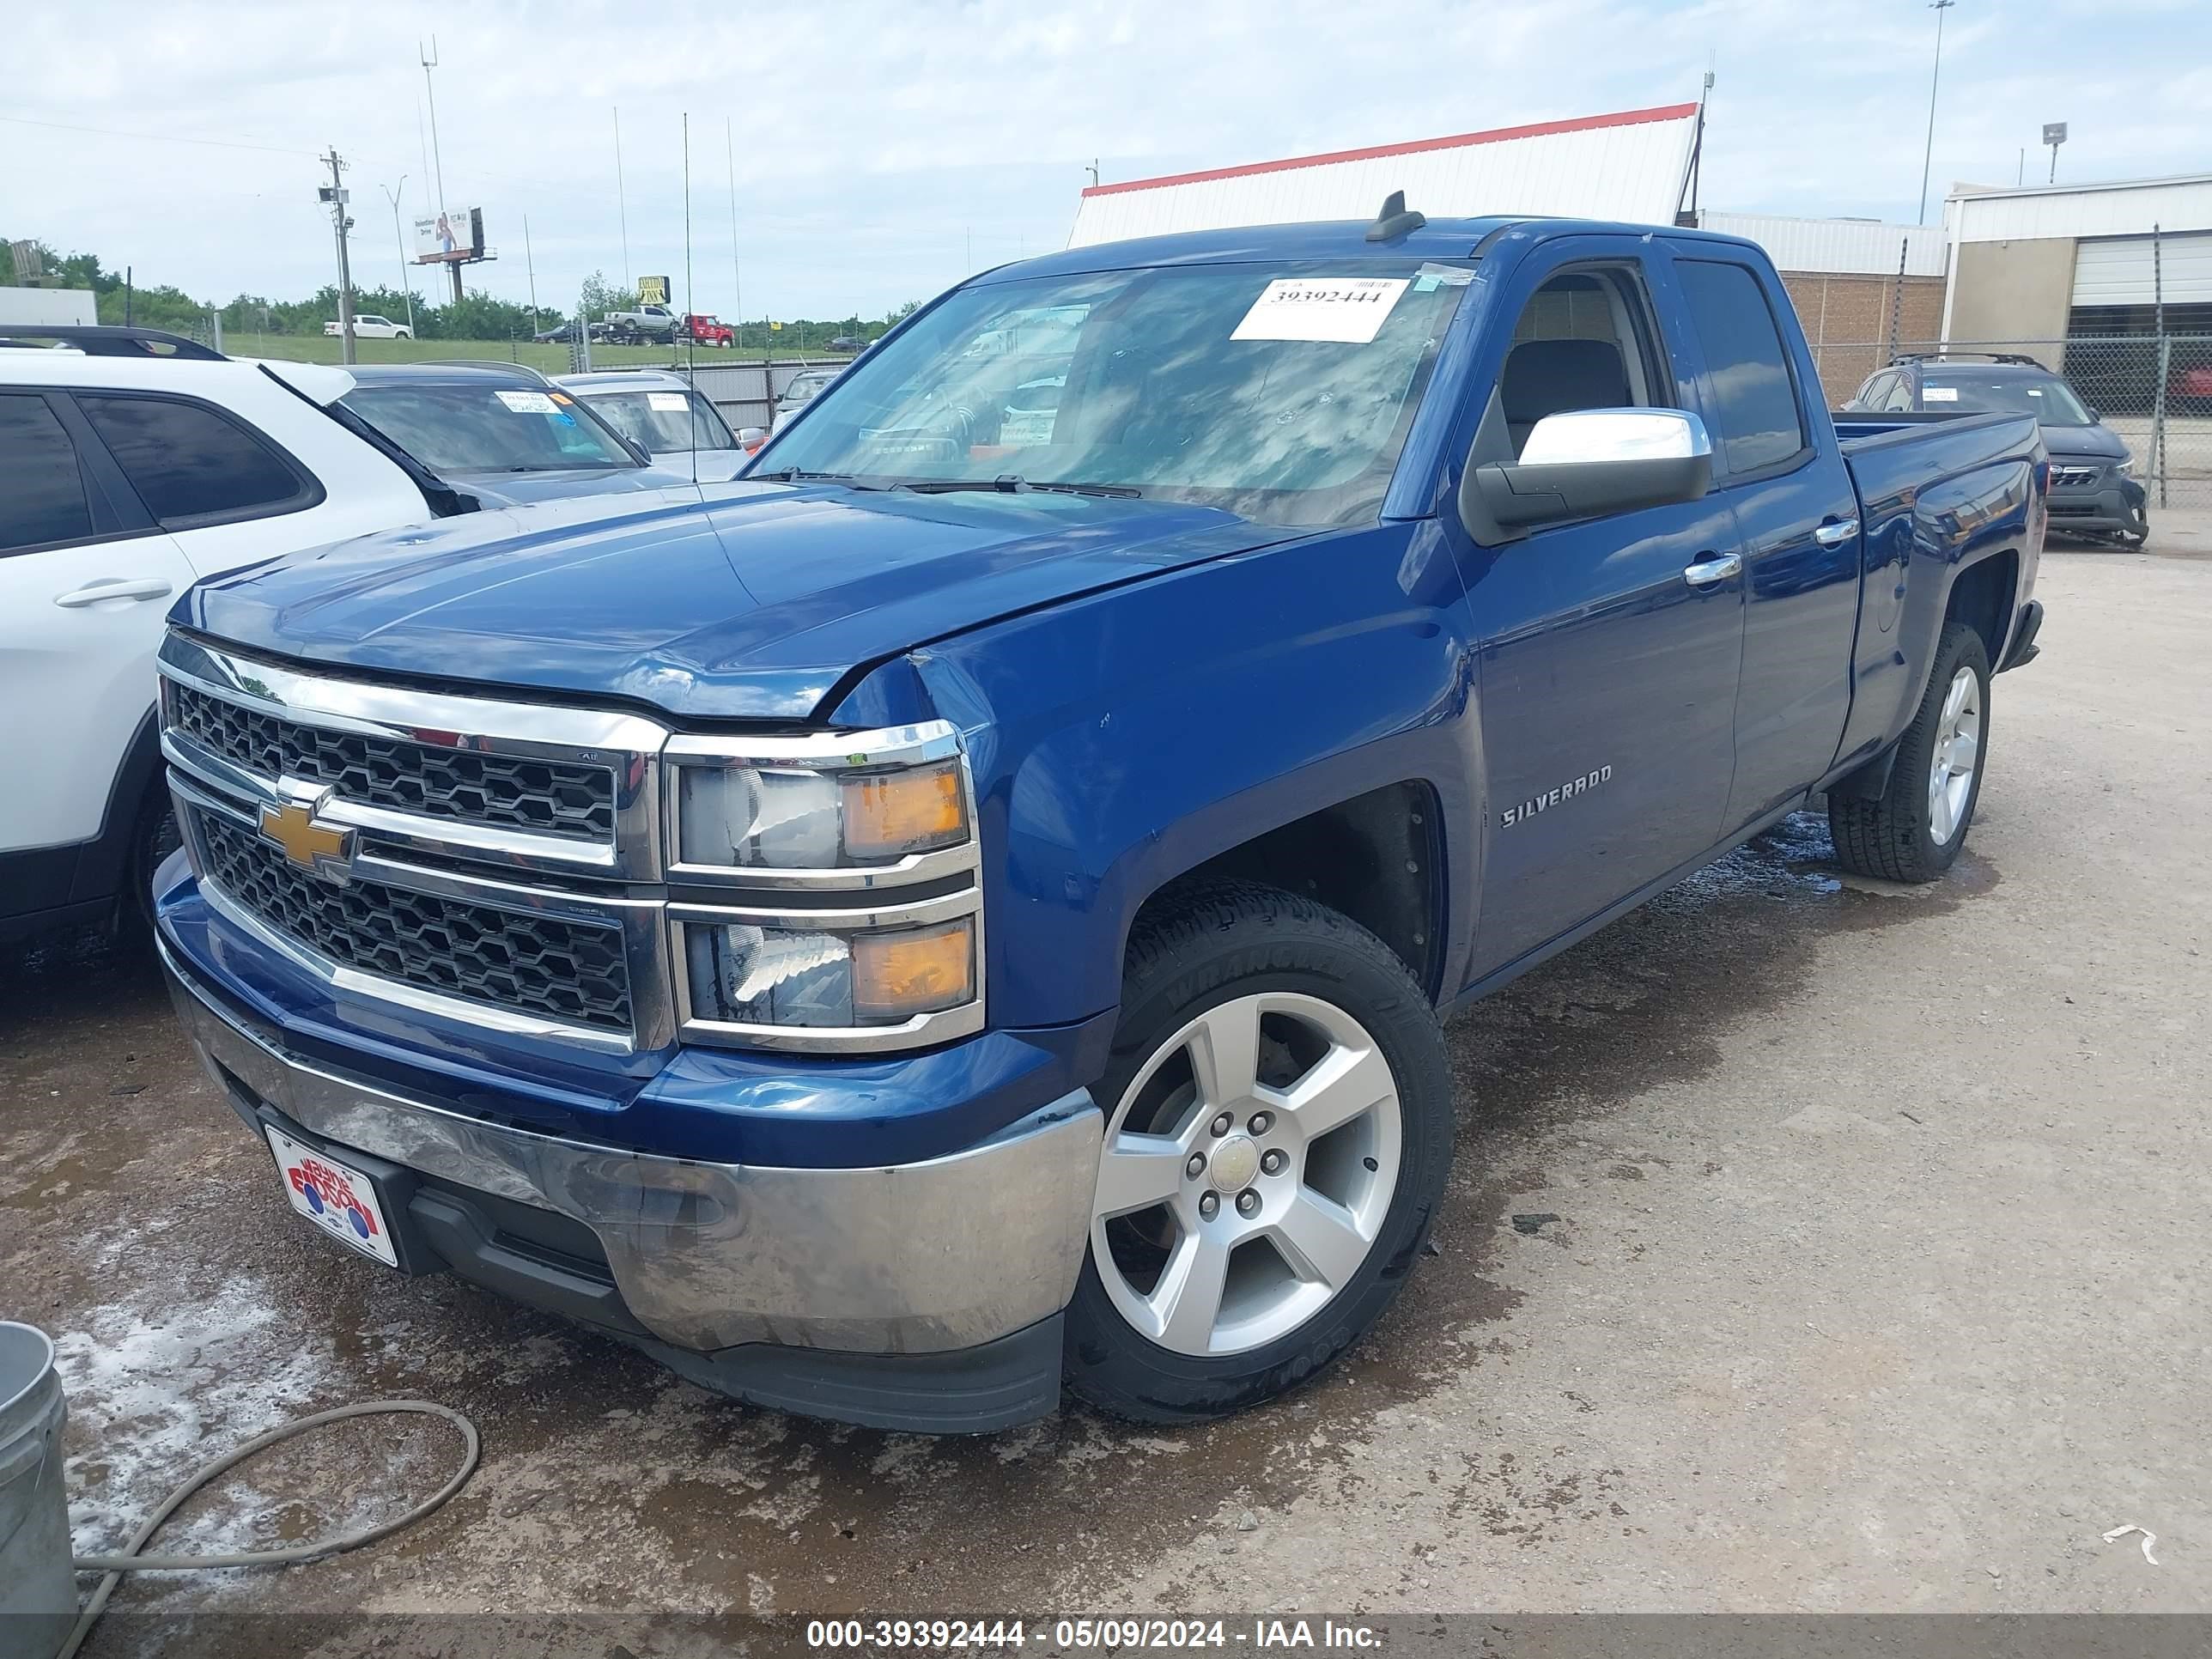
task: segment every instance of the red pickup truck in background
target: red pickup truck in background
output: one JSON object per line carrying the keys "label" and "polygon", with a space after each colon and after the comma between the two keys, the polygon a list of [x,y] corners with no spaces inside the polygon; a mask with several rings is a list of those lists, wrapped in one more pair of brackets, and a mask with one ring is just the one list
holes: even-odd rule
{"label": "red pickup truck in background", "polygon": [[675,331],[676,337],[725,349],[734,348],[735,337],[732,328],[712,315],[687,314],[679,323]]}

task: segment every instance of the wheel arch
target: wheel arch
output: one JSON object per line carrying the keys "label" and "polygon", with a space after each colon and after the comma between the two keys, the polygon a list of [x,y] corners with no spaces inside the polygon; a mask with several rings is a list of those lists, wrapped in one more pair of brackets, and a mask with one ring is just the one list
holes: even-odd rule
{"label": "wheel arch", "polygon": [[1440,797],[1426,779],[1409,778],[1364,791],[1258,832],[1155,884],[1132,908],[1122,931],[1123,951],[1146,915],[1201,885],[1240,880],[1291,892],[1335,910],[1376,935],[1399,957],[1433,1003],[1438,996],[1444,927]]}
{"label": "wheel arch", "polygon": [[1944,612],[1936,634],[1940,640],[1942,629],[1955,621],[1972,627],[1981,637],[1992,670],[2002,660],[2017,611],[2020,561],[2018,550],[2008,546],[1957,568],[1948,589]]}

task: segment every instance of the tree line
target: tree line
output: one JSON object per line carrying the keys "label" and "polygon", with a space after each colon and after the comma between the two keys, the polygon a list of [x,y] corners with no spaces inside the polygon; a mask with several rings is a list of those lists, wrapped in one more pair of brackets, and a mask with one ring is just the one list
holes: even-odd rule
{"label": "tree line", "polygon": [[[318,335],[339,315],[337,286],[327,283],[307,299],[283,301],[244,293],[220,307],[194,298],[172,285],[131,285],[126,299],[126,276],[89,252],[62,255],[40,242],[45,276],[62,278],[59,287],[94,290],[99,321],[113,325],[129,322],[180,332],[204,331],[210,312],[219,313],[225,335]],[[460,302],[435,303],[420,289],[413,295],[414,331],[420,339],[527,340],[536,331],[558,327],[569,315],[558,307],[532,307],[482,294],[466,294]],[[809,337],[825,340],[838,334],[870,341],[917,307],[911,301],[881,319],[783,319],[785,331],[805,330]],[[638,302],[636,292],[595,271],[582,285],[580,310],[594,321],[610,311],[632,309]],[[408,294],[380,285],[355,288],[355,312],[404,324],[410,315]],[[0,286],[18,282],[9,242],[0,236]],[[764,330],[763,319],[747,320],[748,330]],[[443,275],[431,271],[443,292]]]}

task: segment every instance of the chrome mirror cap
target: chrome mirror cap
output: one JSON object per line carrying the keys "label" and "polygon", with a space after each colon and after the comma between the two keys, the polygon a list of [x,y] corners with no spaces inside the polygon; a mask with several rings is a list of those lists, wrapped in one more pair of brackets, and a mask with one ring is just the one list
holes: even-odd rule
{"label": "chrome mirror cap", "polygon": [[1543,417],[1534,425],[1518,458],[1522,467],[1538,467],[1639,460],[1687,459],[1712,453],[1707,428],[1697,413],[1674,409],[1610,408],[1565,411]]}

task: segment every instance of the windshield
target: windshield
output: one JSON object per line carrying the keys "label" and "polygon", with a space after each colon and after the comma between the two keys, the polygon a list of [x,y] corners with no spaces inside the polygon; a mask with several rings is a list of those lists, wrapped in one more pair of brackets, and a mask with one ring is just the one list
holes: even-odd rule
{"label": "windshield", "polygon": [[1963,412],[2032,413],[2045,426],[2085,426],[2094,423],[2091,416],[2069,385],[2056,377],[1963,376],[1954,379],[1923,378],[1921,394],[1923,407]]}
{"label": "windshield", "polygon": [[808,372],[796,375],[777,401],[782,406],[793,406],[809,401],[836,378],[832,372]]}
{"label": "windshield", "polygon": [[823,406],[765,449],[753,477],[790,470],[920,486],[1014,477],[1032,485],[1081,484],[1220,507],[1265,523],[1340,526],[1370,519],[1378,508],[1444,334],[1466,287],[1467,268],[1364,261],[1173,267],[986,283],[957,291],[848,371],[818,398]]}
{"label": "windshield", "polygon": [[693,450],[727,450],[738,446],[719,414],[705,398],[682,388],[592,392],[586,396],[590,408],[621,433],[655,456]]}
{"label": "windshield", "polygon": [[451,473],[628,468],[638,465],[614,438],[564,392],[502,386],[446,384],[358,385],[340,401],[434,472]]}

